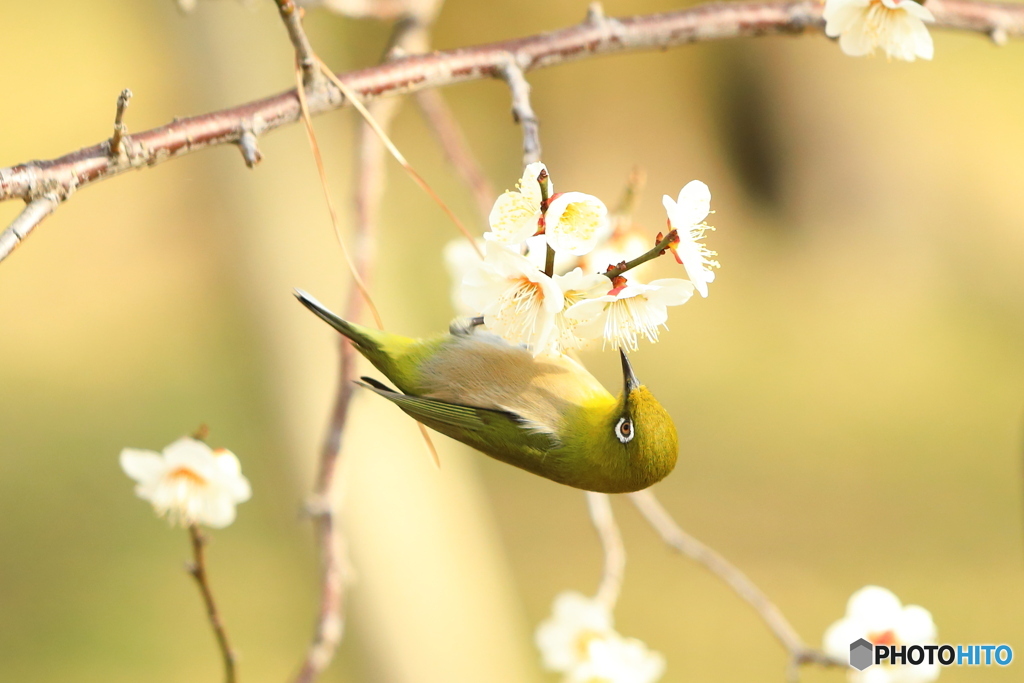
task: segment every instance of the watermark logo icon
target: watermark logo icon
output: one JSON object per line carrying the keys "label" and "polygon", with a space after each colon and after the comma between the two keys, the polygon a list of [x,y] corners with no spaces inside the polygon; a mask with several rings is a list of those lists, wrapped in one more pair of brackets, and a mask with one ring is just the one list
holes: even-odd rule
{"label": "watermark logo icon", "polygon": [[859,671],[862,671],[873,664],[873,646],[868,640],[861,638],[850,644],[850,665]]}

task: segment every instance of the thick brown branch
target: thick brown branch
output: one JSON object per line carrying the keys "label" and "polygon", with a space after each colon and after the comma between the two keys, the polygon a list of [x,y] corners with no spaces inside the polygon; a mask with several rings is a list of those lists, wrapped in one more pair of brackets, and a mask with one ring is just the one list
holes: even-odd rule
{"label": "thick brown branch", "polygon": [[[694,42],[778,34],[792,34],[822,27],[821,4],[815,0],[799,0],[792,2],[706,4],[669,13],[597,20],[592,15],[583,24],[553,32],[478,46],[411,56],[343,75],[341,80],[368,100],[502,75],[502,68],[512,62],[524,71],[552,66],[604,54],[669,48]],[[0,201],[17,198],[27,201],[52,193],[62,200],[81,187],[135,168],[147,167],[217,144],[237,144],[247,129],[257,136],[300,120],[300,106],[294,89],[261,100],[211,113],[179,120],[133,136],[126,142],[127,158],[110,159],[106,141],[52,160],[28,162],[0,169]],[[978,32],[1000,39],[1024,36],[1024,4],[988,2],[977,0],[927,0],[938,27]],[[314,115],[343,106],[345,101],[335,86],[315,89],[309,96],[309,109]]]}

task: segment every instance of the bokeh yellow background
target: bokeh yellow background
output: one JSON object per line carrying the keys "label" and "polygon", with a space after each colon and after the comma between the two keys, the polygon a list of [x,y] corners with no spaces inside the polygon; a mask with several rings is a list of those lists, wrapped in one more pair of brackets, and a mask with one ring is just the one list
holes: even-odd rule
{"label": "bokeh yellow background", "polygon": [[[712,187],[715,231],[708,240],[724,264],[708,298],[674,310],[662,342],[633,354],[635,368],[675,417],[681,436],[681,464],[656,491],[685,528],[729,557],[771,596],[807,641],[816,645],[853,590],[873,582],[933,611],[943,642],[1009,643],[1024,657],[1021,473],[1024,385],[1024,44],[997,48],[980,37],[937,32],[935,62],[908,64],[847,57],[820,35],[727,42],[587,61],[530,74],[547,163],[560,189],[580,189],[614,202],[632,165],[648,170],[648,190],[636,217],[655,233],[664,220],[659,197],[698,177]],[[337,344],[328,329],[293,302],[290,289],[301,286],[338,309],[349,285],[302,129],[295,125],[263,139],[264,163],[250,172],[232,148],[210,150],[85,189],[57,211],[0,269],[0,679],[7,681],[216,681],[222,674],[194,586],[181,568],[188,555],[186,535],[155,519],[116,464],[122,446],[157,449],[206,422],[212,443],[237,452],[256,492],[232,527],[214,534],[209,569],[247,682],[287,680],[312,633],[317,567],[308,521],[300,515],[331,399]],[[325,681],[545,681],[530,639],[557,591],[595,589],[601,560],[581,494],[481,457],[439,436],[443,468],[431,467],[411,423],[385,402],[360,396],[346,443],[348,525],[359,579],[351,591],[346,639]],[[0,114],[0,166],[62,154],[108,137],[117,93],[134,89],[126,124],[135,131],[284,90],[293,84],[291,49],[271,2],[204,1],[186,17],[169,0],[1,1],[0,40],[5,57]],[[754,614],[704,569],[669,553],[624,501],[615,501],[630,556],[617,626],[667,655],[666,682],[782,680],[786,656]],[[440,250],[455,232],[435,206],[391,163],[375,296],[390,329],[415,335],[443,330],[451,314]],[[449,1],[440,15],[433,42],[441,49],[513,37],[573,24],[583,18],[585,3]],[[444,91],[496,188],[511,187],[520,171],[520,139],[502,83],[480,81]],[[377,62],[389,27],[313,11],[306,24],[322,56],[339,71]],[[393,138],[467,223],[484,228],[411,102],[395,122]],[[336,197],[343,206],[351,196],[354,113],[346,110],[316,119]],[[942,681],[1018,681],[1020,662],[1007,669],[948,669]],[[677,8],[663,0],[607,1],[609,15]],[[617,383],[615,356],[593,352],[584,359],[610,387]],[[840,683],[843,672],[806,670],[804,681]],[[21,205],[0,204],[0,223],[8,224]],[[668,261],[657,276],[680,275]]]}

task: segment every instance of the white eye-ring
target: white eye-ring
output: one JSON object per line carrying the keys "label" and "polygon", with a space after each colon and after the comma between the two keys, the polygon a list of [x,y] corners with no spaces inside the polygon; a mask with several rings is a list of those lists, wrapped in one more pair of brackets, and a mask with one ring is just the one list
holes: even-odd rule
{"label": "white eye-ring", "polygon": [[626,417],[621,417],[615,427],[615,434],[619,441],[623,443],[627,443],[633,439],[634,435],[633,424],[631,420]]}

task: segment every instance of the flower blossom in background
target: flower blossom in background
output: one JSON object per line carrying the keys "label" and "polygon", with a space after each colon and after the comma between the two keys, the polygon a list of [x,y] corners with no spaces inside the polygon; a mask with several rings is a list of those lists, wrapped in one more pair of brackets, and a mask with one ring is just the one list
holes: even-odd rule
{"label": "flower blossom in background", "polygon": [[[828,628],[824,636],[823,649],[829,655],[843,661],[848,661],[851,643],[863,638],[875,645],[937,645],[937,631],[930,612],[922,607],[914,605],[903,606],[897,596],[887,589],[876,586],[866,586],[853,594],[848,602],[846,615]],[[927,683],[937,680],[941,666],[936,662],[930,665],[926,663],[918,665],[876,665],[862,671],[850,670],[848,680],[852,683]]]}
{"label": "flower blossom in background", "polygon": [[654,683],[660,679],[665,669],[665,661],[662,655],[649,649],[642,641],[634,638],[624,638],[616,635],[591,640],[587,647],[587,658],[566,676],[565,683]]}
{"label": "flower blossom in background", "polygon": [[700,242],[709,228],[704,222],[710,211],[711,194],[707,185],[697,179],[683,187],[675,201],[667,195],[663,196],[663,204],[667,212],[671,228],[677,230],[679,237],[679,244],[671,246],[679,263],[683,265],[690,280],[703,298],[708,296],[708,283],[713,282],[715,276],[712,268],[720,267],[718,263],[710,258],[717,255]]}
{"label": "flower blossom in background", "polygon": [[654,344],[658,339],[660,326],[666,326],[668,306],[681,305],[690,299],[694,290],[694,284],[687,280],[671,278],[656,280],[648,284],[629,283],[604,295],[579,302],[565,312],[566,317],[579,321],[574,333],[581,338],[603,339],[603,347],[610,344],[614,349],[622,348],[633,351],[637,350],[641,336]]}
{"label": "flower blossom in background", "polygon": [[123,449],[120,455],[120,463],[124,472],[136,482],[135,494],[151,503],[159,516],[166,516],[172,525],[189,526],[197,523],[213,528],[222,528],[232,524],[236,515],[236,505],[252,497],[249,481],[242,475],[239,461],[234,454],[224,449],[213,450],[206,443],[190,438],[182,438],[167,446],[162,453],[147,450]]}
{"label": "flower blossom in background", "polygon": [[572,670],[586,660],[590,641],[614,634],[612,614],[605,604],[574,591],[566,591],[556,596],[553,604],[552,615],[538,626],[535,636],[535,642],[541,653],[543,665],[548,670],[566,673]]}
{"label": "flower blossom in background", "polygon": [[916,57],[932,60],[934,48],[932,38],[924,22],[935,21],[932,13],[921,4],[912,0],[826,0],[823,16],[826,21],[825,35],[839,38],[840,47],[846,55],[857,56],[872,54],[880,47],[889,58],[914,61]]}
{"label": "flower blossom in background", "polygon": [[[443,256],[450,278],[452,285],[450,293],[452,304],[457,314],[462,315],[473,315],[479,312],[464,299],[462,284],[464,277],[478,266],[481,260],[479,254],[472,243],[467,238],[457,238],[448,242],[443,249]],[[478,239],[475,244],[482,252],[485,247],[485,243]]]}
{"label": "flower blossom in background", "polygon": [[[546,168],[543,163],[536,162],[527,165],[515,191],[507,191],[500,195],[493,206],[489,216],[490,231],[484,234],[485,239],[507,245],[518,245],[537,232],[542,216],[542,195],[538,177]],[[553,192],[553,183],[548,179],[549,192]]]}
{"label": "flower blossom in background", "polygon": [[534,639],[541,654],[543,666],[548,670],[566,674],[564,683],[655,683],[664,672],[664,660],[660,654],[650,651],[640,640],[623,638],[614,630],[612,613],[605,603],[573,591],[566,591],[555,597],[551,616],[540,624]]}
{"label": "flower blossom in background", "polygon": [[534,266],[527,258],[493,242],[485,244],[486,258],[464,277],[461,295],[463,301],[483,315],[485,324],[489,330],[512,343],[526,345],[537,355],[551,348],[557,334],[555,316],[563,310],[564,298],[562,292],[553,279]]}

